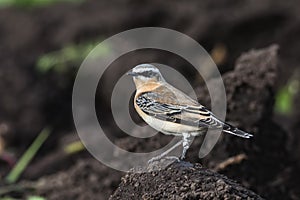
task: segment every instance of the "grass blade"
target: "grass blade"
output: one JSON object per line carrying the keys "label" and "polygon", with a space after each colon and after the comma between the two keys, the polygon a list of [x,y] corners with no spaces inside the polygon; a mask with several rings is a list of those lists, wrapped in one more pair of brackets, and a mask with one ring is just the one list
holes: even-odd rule
{"label": "grass blade", "polygon": [[16,182],[22,173],[29,163],[33,158],[35,156],[39,149],[48,137],[50,133],[50,129],[46,128],[41,131],[41,132],[34,141],[31,145],[22,156],[14,167],[7,176],[6,179],[7,182],[11,184]]}

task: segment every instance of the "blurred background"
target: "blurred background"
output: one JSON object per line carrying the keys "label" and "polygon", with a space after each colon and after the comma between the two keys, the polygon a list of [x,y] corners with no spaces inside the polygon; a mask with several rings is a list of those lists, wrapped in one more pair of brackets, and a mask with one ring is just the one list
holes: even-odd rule
{"label": "blurred background", "polygon": [[[281,129],[281,137],[277,137],[275,132],[268,135],[259,146],[260,150],[241,147],[240,152],[260,152],[249,162],[219,172],[238,181],[263,197],[270,199],[300,199],[300,188],[297,176],[299,168],[300,150],[300,92],[300,30],[299,1],[249,0],[245,1],[231,0],[191,1],[127,0],[123,1],[73,0],[0,0],[0,199],[59,199],[66,198],[107,199],[119,184],[122,173],[107,168],[93,159],[85,149],[77,137],[72,118],[71,102],[73,82],[81,62],[96,45],[104,39],[125,30],[145,26],[155,26],[173,29],[186,34],[200,43],[213,58],[222,74],[233,71],[237,59],[241,54],[250,50],[264,48],[273,44],[278,44],[278,64],[276,81],[266,105],[271,106],[271,111],[259,122],[268,123],[263,129],[252,130],[256,136],[265,130]],[[133,148],[122,131],[117,128],[110,111],[110,96],[117,79],[130,68],[140,63],[155,62],[172,66],[183,74],[195,88],[205,84],[195,76],[192,69],[186,61],[170,53],[148,49],[136,51],[126,54],[113,63],[99,83],[104,89],[97,91],[96,104],[99,119],[104,126],[110,139],[121,146],[133,151],[141,151],[142,148]],[[157,136],[149,150],[157,148],[170,138],[163,136]],[[214,166],[209,158],[204,161],[195,157],[188,161],[199,162],[206,167]],[[272,151],[281,156],[265,157],[271,149],[262,149],[269,142],[274,144]],[[139,123],[144,123],[136,115],[132,109],[132,118]],[[249,168],[262,173],[256,174],[247,174]],[[264,163],[263,158],[272,160],[272,165]],[[240,175],[233,172],[237,168],[241,169]],[[242,121],[247,121],[247,116],[241,115]]]}

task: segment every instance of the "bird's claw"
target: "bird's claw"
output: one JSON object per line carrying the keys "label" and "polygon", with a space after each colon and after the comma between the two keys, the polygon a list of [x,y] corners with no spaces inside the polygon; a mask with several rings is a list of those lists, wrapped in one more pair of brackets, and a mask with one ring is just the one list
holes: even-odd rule
{"label": "bird's claw", "polygon": [[156,156],[158,157],[151,158],[148,162],[148,164],[150,164],[156,161],[158,161],[162,159],[170,160],[174,160],[175,161],[180,162],[180,159],[178,157],[174,156],[168,156],[164,157]]}

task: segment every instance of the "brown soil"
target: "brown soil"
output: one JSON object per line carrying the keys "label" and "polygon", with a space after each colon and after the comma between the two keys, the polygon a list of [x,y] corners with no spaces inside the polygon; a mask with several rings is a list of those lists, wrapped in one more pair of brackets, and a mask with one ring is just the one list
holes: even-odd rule
{"label": "brown soil", "polygon": [[167,168],[162,170],[142,173],[129,173],[124,176],[120,185],[115,192],[110,198],[112,200],[116,199],[120,200],[135,199],[133,200],[144,199],[190,199],[188,200],[197,199],[253,199],[262,200],[262,198],[250,191],[244,188],[235,182],[222,175],[216,173],[210,170],[204,168],[198,164],[192,165],[194,164],[183,162],[178,163],[174,163]]}

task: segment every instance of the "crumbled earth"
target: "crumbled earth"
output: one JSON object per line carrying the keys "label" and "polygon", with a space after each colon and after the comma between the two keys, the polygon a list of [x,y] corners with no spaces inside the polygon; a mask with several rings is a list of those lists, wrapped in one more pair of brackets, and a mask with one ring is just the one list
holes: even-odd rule
{"label": "crumbled earth", "polygon": [[203,167],[199,164],[194,164],[181,162],[179,163],[174,163],[165,169],[155,171],[139,173],[131,172],[122,177],[122,181],[117,189],[110,198],[110,200],[121,200],[134,199],[138,200],[143,199],[185,199],[189,200],[194,199],[256,199],[262,199],[260,196],[246,189],[234,181],[227,178],[227,177],[214,172]]}
{"label": "crumbled earth", "polygon": [[[94,159],[85,159],[87,160],[82,160],[76,163],[73,167],[68,170],[44,177],[35,182],[35,194],[43,196],[49,200],[66,199],[87,200],[85,199],[94,200],[105,200],[109,198],[109,196],[118,185],[121,177],[123,173],[109,168]],[[25,183],[23,184],[27,185],[30,183]]]}

